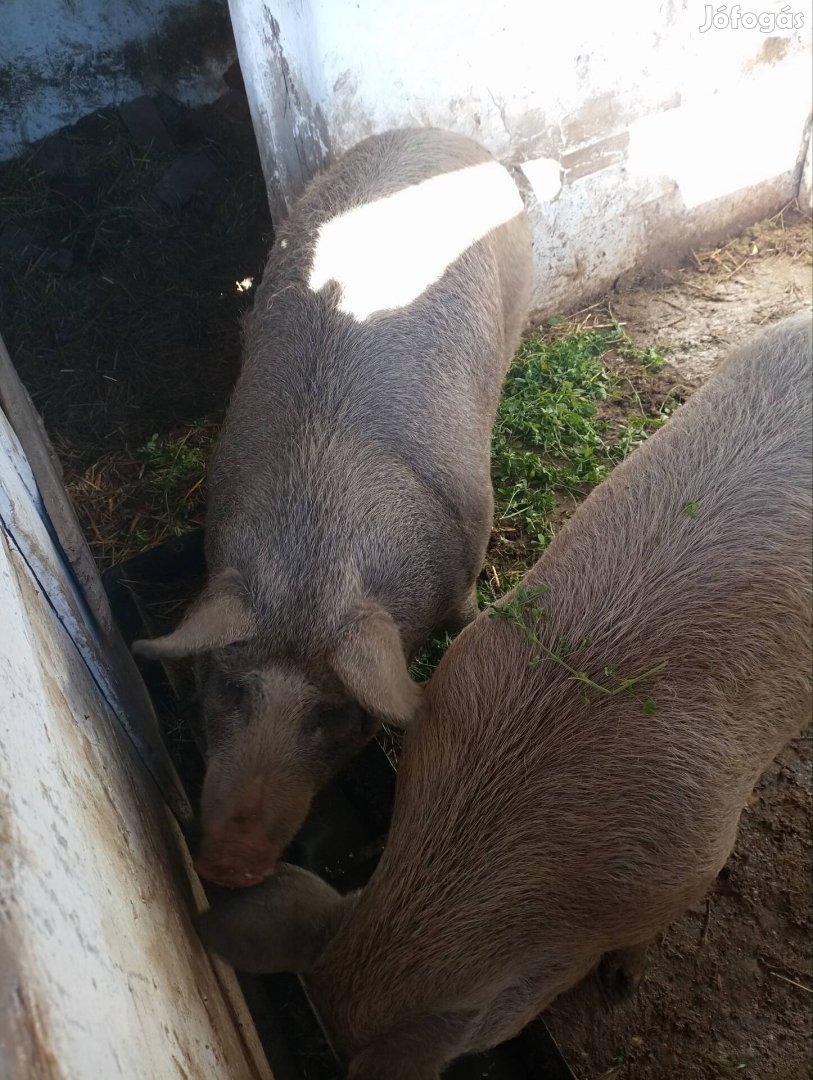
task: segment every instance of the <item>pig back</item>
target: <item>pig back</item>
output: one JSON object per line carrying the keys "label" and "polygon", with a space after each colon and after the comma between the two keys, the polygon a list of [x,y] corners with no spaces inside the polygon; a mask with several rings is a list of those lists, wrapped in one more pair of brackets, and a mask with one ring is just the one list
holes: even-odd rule
{"label": "pig back", "polygon": [[[502,378],[518,340],[527,310],[531,272],[528,228],[512,178],[480,147],[466,139],[430,130],[406,130],[375,137],[355,148],[309,188],[280,231],[245,329],[244,363],[209,475],[209,562],[242,566],[266,555],[270,546],[292,543],[300,557],[323,566],[340,558],[358,563],[362,577],[390,578],[389,563],[404,551],[432,577],[440,572],[441,552],[458,553],[461,581],[483,557],[493,507],[489,471],[489,442]],[[373,291],[373,303],[393,303],[392,307],[361,311],[365,282]],[[385,211],[370,223],[364,217],[371,205]],[[386,287],[407,260],[405,280]],[[434,205],[433,182],[440,182],[439,209]],[[302,545],[301,528],[312,538]],[[279,550],[284,563],[293,552]],[[466,194],[474,170],[474,190]]]}
{"label": "pig back", "polygon": [[[527,620],[534,642],[510,619],[482,615],[455,640],[431,681],[423,718],[406,740],[389,845],[366,903],[386,909],[395,937],[422,933],[423,949],[450,949],[447,977],[466,960],[474,936],[483,968],[500,966],[500,949],[535,964],[554,938],[565,952],[589,956],[651,937],[703,894],[733,847],[739,816],[761,771],[810,717],[811,462],[813,458],[810,320],[804,317],[784,322],[734,355],[703,389],[587,499],[525,579],[526,589],[545,589],[531,601]],[[624,693],[598,693],[584,679],[606,687],[645,675]],[[394,978],[394,960],[381,958],[382,979]]]}

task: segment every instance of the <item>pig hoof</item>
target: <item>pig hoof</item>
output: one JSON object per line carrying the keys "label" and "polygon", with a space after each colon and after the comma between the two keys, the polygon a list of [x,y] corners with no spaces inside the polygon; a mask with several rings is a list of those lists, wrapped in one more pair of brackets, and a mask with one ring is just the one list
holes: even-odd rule
{"label": "pig hoof", "polygon": [[599,963],[596,974],[600,989],[609,1007],[627,1000],[636,992],[644,976],[646,963],[647,947],[633,947],[628,949],[622,949],[606,953]]}

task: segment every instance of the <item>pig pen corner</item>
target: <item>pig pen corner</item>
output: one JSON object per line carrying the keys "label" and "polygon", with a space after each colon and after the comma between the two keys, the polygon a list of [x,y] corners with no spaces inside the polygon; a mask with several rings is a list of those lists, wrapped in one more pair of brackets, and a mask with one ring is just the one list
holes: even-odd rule
{"label": "pig pen corner", "polygon": [[[13,26],[0,50],[0,456],[0,807],[0,923],[10,979],[1,979],[0,1063],[11,1077],[58,1075],[338,1080],[342,1074],[297,977],[240,975],[202,949],[192,919],[206,899],[189,860],[206,758],[191,662],[134,663],[128,646],[173,629],[206,579],[203,533],[207,468],[240,365],[241,320],[250,308],[275,234],[300,192],[329,159],[386,127],[433,125],[474,138],[512,169],[533,229],[535,316],[506,377],[490,449],[496,515],[477,592],[481,608],[515,587],[588,493],[671,416],[755,330],[810,306],[813,296],[809,44],[800,33],[696,35],[687,14],[634,3],[629,30],[649,34],[659,71],[628,76],[629,52],[601,56],[601,38],[622,36],[597,12],[592,29],[578,34],[566,12],[555,15],[562,57],[549,57],[562,92],[552,106],[530,76],[536,13],[504,28],[482,7],[444,16],[460,29],[459,53],[489,78],[444,65],[444,32],[416,40],[414,12],[314,3],[117,1],[112,21],[90,0],[77,6],[43,0],[43,34],[71,34],[61,68],[32,31]],[[567,993],[517,1039],[449,1069],[449,1080],[638,1080],[805,1077],[809,1068],[813,729],[808,729],[768,768],[743,816],[736,848],[706,900],[660,936],[636,996],[611,1008],[594,977]],[[320,793],[286,857],[343,892],[364,886],[375,869],[387,835],[402,741],[388,727]],[[411,663],[413,679],[427,681],[453,638],[446,630],[429,639]],[[712,166],[706,176],[682,161],[700,123]],[[773,94],[789,105],[778,119],[761,105]],[[10,106],[16,66],[23,72],[21,105]],[[692,81],[678,62],[685,55],[699,63]],[[102,1039],[90,1013],[112,1016]],[[442,84],[426,82],[431,69],[448,70]]]}

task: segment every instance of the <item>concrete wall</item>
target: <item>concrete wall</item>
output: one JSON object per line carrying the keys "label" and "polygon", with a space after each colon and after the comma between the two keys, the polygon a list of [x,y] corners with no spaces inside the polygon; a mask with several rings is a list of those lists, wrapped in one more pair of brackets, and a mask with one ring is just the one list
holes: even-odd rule
{"label": "concrete wall", "polygon": [[801,206],[809,212],[813,209],[813,130],[808,126],[807,139],[807,149],[802,169],[799,192],[799,201]]}
{"label": "concrete wall", "polygon": [[118,104],[144,93],[166,92],[179,99],[197,104],[215,99],[224,90],[220,75],[234,57],[226,0],[14,0],[0,4],[0,159],[15,155],[27,144],[102,107]]}
{"label": "concrete wall", "polygon": [[481,0],[230,0],[234,29],[275,214],[283,214],[308,177],[329,158],[370,133],[403,124],[432,124],[474,136],[505,162],[517,167],[534,225],[537,266],[536,308],[549,312],[588,299],[641,268],[680,258],[694,245],[711,242],[782,207],[798,193],[811,103],[810,8],[764,0],[723,26],[701,29],[716,10],[719,21],[735,13],[687,0],[633,0],[621,6],[600,0],[556,5],[527,0],[503,3]]}

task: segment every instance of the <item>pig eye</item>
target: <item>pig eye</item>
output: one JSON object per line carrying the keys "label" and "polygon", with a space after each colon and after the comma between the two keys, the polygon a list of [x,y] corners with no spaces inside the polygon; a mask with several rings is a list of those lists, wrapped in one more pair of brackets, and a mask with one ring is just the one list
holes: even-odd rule
{"label": "pig eye", "polygon": [[376,723],[367,713],[354,703],[349,703],[341,706],[324,706],[317,709],[312,715],[310,725],[313,734],[322,742],[329,744],[338,744],[357,741],[368,738],[375,731]]}
{"label": "pig eye", "polygon": [[243,654],[243,646],[241,642],[237,642],[219,646],[217,650],[218,659],[223,663],[233,662],[240,659]]}
{"label": "pig eye", "polygon": [[229,709],[234,709],[240,704],[244,697],[246,692],[246,684],[244,680],[238,678],[222,675],[218,682],[218,696],[221,700],[222,706]]}

